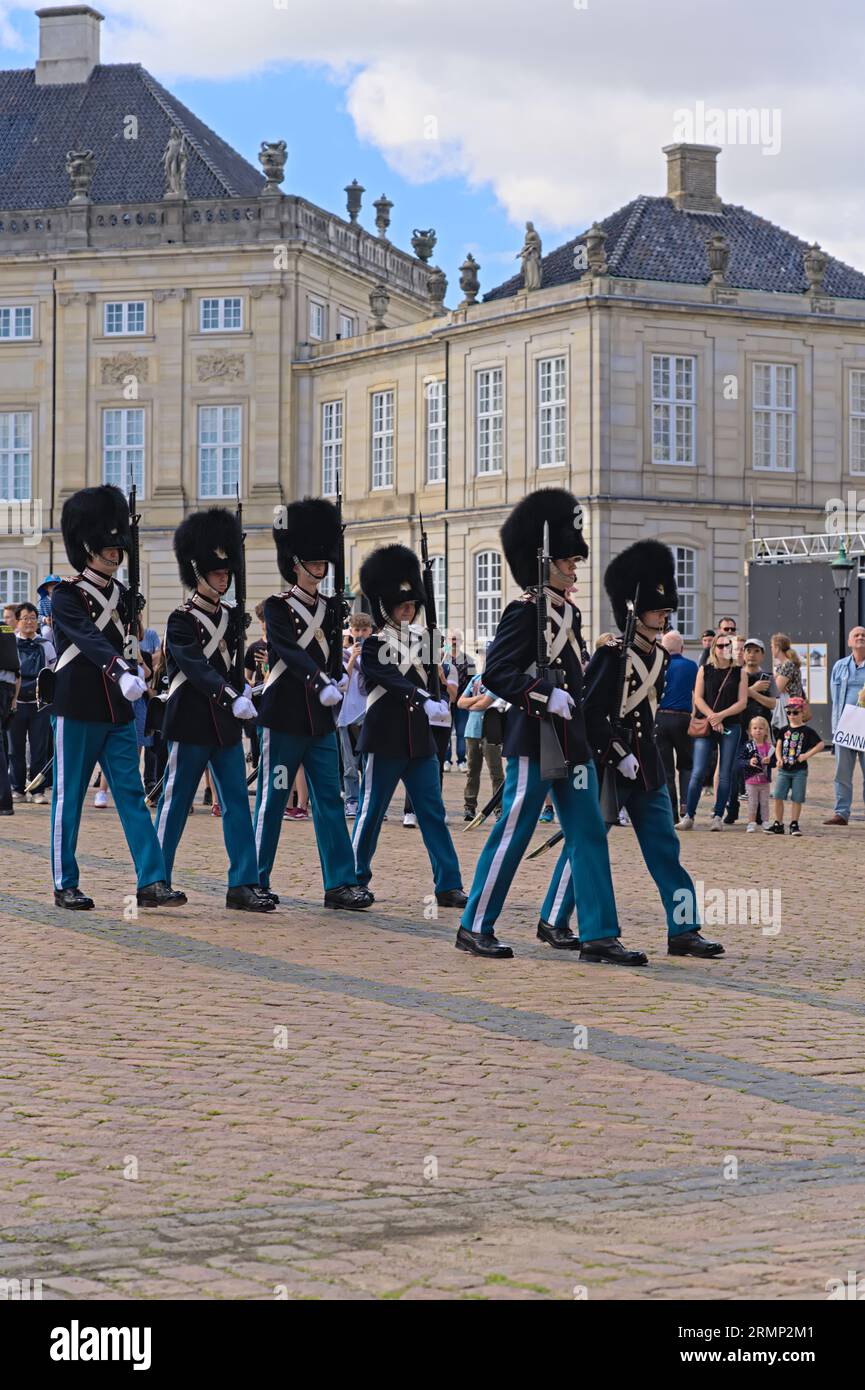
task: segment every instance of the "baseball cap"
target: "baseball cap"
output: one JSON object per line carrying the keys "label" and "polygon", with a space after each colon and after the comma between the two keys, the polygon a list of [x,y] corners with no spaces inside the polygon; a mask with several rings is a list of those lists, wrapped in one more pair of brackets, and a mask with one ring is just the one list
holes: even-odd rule
{"label": "baseball cap", "polygon": [[765,652],[765,646],[761,639],[754,637],[748,637],[745,642],[745,647],[751,646],[755,646]]}
{"label": "baseball cap", "polygon": [[800,712],[807,708],[807,701],[802,697],[794,697],[796,696],[788,698],[786,707],[788,711],[792,710],[796,712]]}

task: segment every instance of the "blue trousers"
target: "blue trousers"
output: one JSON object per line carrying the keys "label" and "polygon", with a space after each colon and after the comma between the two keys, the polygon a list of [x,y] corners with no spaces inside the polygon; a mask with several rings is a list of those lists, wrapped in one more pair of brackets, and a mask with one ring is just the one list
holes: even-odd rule
{"label": "blue trousers", "polygon": [[258,867],[249,804],[242,742],[229,747],[173,742],[168,743],[168,756],[162,790],[155,821],[156,832],[163,852],[167,878],[170,883],[177,848],[186,825],[190,807],[205,769],[209,764],[221,812],[224,841],[229,860],[228,887],[258,884]]}
{"label": "blue trousers", "polygon": [[854,791],[854,772],[857,762],[863,774],[863,796],[865,796],[865,753],[836,745],[834,749],[835,761],[835,777],[834,781],[835,801],[834,812],[848,820],[851,813]]}
{"label": "blue trousers", "polygon": [[541,779],[539,762],[527,757],[509,757],[507,761],[501,816],[490,832],[478,863],[468,902],[462,918],[462,927],[473,932],[492,934],[516,872],[537,825],[539,815],[548,794],[552,796],[565,837],[565,855],[572,867],[572,883],[576,883],[581,939],[588,941],[620,935],[604,824],[600,810],[597,774],[593,764],[573,769],[567,778],[552,782]]}
{"label": "blue trousers", "polygon": [[52,873],[56,889],[79,887],[79,870],[75,855],[83,804],[97,760],[105,774],[136,869],[138,888],[166,878],[163,854],[144,800],[134,722],[119,724],[80,721],[63,716],[52,716],[55,752],[55,772],[52,795],[51,826]]}
{"label": "blue trousers", "polygon": [[[651,792],[634,787],[624,804],[634,829],[645,863],[657,886],[665,910],[669,937],[698,928],[694,884],[679,858],[679,841],[675,831],[669,792],[665,786]],[[563,850],[557,863],[540,915],[553,926],[567,925],[575,907],[574,879],[579,867],[573,868],[567,851]],[[584,939],[582,907],[576,902],[580,938]]]}
{"label": "blue trousers", "polygon": [[307,779],[317,847],[325,890],[357,883],[354,858],[346,824],[340,785],[339,759],[335,731],[318,737],[294,735],[262,727],[257,792],[253,820],[260,886],[269,887],[286,805],[298,770],[302,765]]}
{"label": "blue trousers", "polygon": [[717,792],[713,815],[723,816],[729,800],[741,735],[741,727],[737,725],[723,734],[716,734],[694,739],[694,756],[687,797],[687,814],[693,818],[699,802],[711,750],[715,743],[718,747],[719,766]]}
{"label": "blue trousers", "polygon": [[352,840],[359,884],[367,885],[371,878],[371,866],[383,819],[398,782],[402,780],[411,802],[432,867],[436,894],[461,888],[462,881],[459,863],[446,822],[440,784],[440,763],[437,755],[415,759],[389,757],[375,752],[366,756],[361,785],[360,800]]}

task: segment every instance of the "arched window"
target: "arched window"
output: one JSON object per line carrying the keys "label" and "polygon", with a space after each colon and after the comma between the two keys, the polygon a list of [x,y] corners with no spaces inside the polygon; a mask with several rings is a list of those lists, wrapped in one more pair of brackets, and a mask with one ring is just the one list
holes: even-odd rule
{"label": "arched window", "polygon": [[492,641],[502,610],[502,563],[500,554],[496,551],[490,550],[476,553],[474,564],[475,592],[475,642],[483,644]]}

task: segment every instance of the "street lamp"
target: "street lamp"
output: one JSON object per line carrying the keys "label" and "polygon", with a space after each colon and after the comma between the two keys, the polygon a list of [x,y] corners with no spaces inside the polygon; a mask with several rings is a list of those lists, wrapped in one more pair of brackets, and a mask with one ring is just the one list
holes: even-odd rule
{"label": "street lamp", "polygon": [[844,657],[846,650],[845,610],[847,595],[849,591],[854,571],[858,568],[856,561],[849,559],[844,541],[842,539],[837,557],[830,565],[834,590],[838,599],[839,635],[839,659]]}

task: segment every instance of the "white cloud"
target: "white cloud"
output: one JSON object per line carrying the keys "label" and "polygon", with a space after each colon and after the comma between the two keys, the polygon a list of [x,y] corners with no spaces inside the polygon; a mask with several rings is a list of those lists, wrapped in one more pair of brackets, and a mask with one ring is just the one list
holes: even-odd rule
{"label": "white cloud", "polygon": [[662,145],[672,141],[675,111],[701,101],[710,108],[779,108],[782,122],[781,152],[769,159],[753,146],[729,146],[719,166],[719,192],[865,268],[865,190],[860,175],[862,0],[822,0],[818,14],[807,0],[728,0],[720,9],[704,0],[587,0],[586,10],[564,0],[401,0],[284,0],[184,0],[118,0],[108,8],[102,50],[107,61],[141,61],[161,78],[237,76],[292,62],[320,64],[346,87],[346,103],[360,137],[373,143],[400,174],[418,182],[457,174],[474,186],[488,184],[515,224],[530,218],[567,236],[638,194],[665,191]]}

